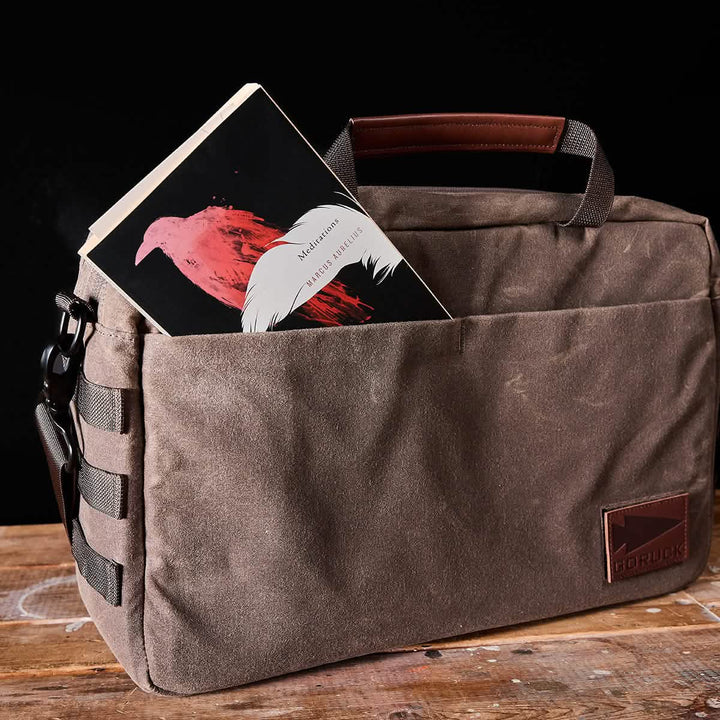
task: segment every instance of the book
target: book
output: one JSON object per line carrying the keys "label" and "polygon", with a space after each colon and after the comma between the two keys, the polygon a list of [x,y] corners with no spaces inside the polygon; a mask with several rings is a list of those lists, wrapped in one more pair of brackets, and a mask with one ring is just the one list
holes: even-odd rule
{"label": "book", "polygon": [[173,335],[283,330],[379,322],[449,318],[449,314],[401,254],[260,85],[247,84],[224,105],[202,127],[94,223],[80,253],[162,332]]}

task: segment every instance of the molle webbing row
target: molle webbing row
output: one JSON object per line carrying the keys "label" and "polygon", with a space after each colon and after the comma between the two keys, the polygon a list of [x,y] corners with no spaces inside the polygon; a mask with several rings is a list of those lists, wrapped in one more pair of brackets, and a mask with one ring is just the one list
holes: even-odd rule
{"label": "molle webbing row", "polygon": [[96,428],[110,432],[121,433],[125,432],[125,393],[120,389],[107,387],[89,382],[81,371],[78,379],[75,400],[78,411],[85,421]]}
{"label": "molle webbing row", "polygon": [[121,519],[125,517],[126,507],[126,477],[108,472],[87,463],[84,458],[81,458],[78,473],[78,486],[82,496],[88,504],[97,510],[115,519]]}
{"label": "molle webbing row", "polygon": [[77,519],[73,519],[72,526],[71,549],[81,575],[110,605],[119,606],[121,602],[122,566],[115,561],[105,558],[88,545],[81,527]]}
{"label": "molle webbing row", "polygon": [[[123,476],[91,465],[79,453],[75,462],[71,462],[71,455],[66,448],[62,432],[57,426],[44,403],[40,402],[36,407],[35,419],[43,444],[59,506],[64,507],[65,503],[61,502],[63,494],[75,491],[67,484],[74,482],[82,497],[89,506],[113,519],[124,519],[127,508],[127,479]],[[116,606],[121,602],[122,566],[115,561],[102,556],[88,544],[77,517],[77,503],[73,503],[75,507],[74,517],[63,518],[70,538],[72,553],[77,563],[80,574],[109,604]],[[91,383],[80,371],[74,397],[78,413],[87,424],[109,433],[122,433],[126,431],[126,391],[118,388],[111,388]],[[72,481],[68,476],[69,471],[76,475]]]}

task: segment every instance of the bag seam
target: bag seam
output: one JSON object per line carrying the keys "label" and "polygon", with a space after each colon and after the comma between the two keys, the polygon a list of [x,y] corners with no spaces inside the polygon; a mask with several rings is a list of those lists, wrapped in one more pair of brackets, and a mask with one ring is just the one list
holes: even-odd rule
{"label": "bag seam", "polygon": [[[422,233],[466,231],[489,230],[511,227],[527,227],[547,225],[558,225],[558,220],[536,220],[523,223],[517,222],[503,224],[485,225],[469,224],[465,226],[429,227],[393,227],[383,228],[383,232],[405,232]],[[673,224],[692,225],[703,228],[707,221],[707,218],[699,218],[695,220],[687,219],[666,220],[649,217],[645,218],[619,219],[607,219],[602,227],[609,224],[647,223],[654,222],[666,224]],[[601,228],[585,228],[591,230],[598,230]],[[579,196],[580,192],[574,195]]]}
{"label": "bag seam", "polygon": [[[714,294],[713,290],[718,279],[717,275],[713,274],[714,266],[714,257],[712,247],[713,243],[716,245],[716,249],[720,252],[720,248],[718,248],[716,241],[712,236],[709,219],[706,218],[701,225],[703,230],[707,245],[708,259],[708,278],[709,296],[712,301],[718,298],[718,296]],[[713,318],[715,318],[715,314],[713,312]]]}
{"label": "bag seam", "polygon": [[691,582],[701,574],[708,560],[712,545],[712,531],[714,520],[715,486],[715,465],[718,441],[718,425],[720,421],[720,358],[718,354],[718,345],[720,341],[718,334],[719,317],[714,306],[718,299],[714,292],[715,280],[718,279],[714,275],[714,257],[712,245],[717,243],[712,236],[709,219],[705,218],[702,223],[698,223],[702,228],[706,239],[708,256],[708,291],[709,309],[712,323],[714,343],[713,347],[714,369],[713,377],[715,402],[713,408],[713,415],[711,433],[712,442],[709,452],[708,475],[709,479],[707,492],[708,496],[707,520],[711,529],[707,539],[704,555],[704,560],[699,572],[693,575]]}
{"label": "bag seam", "polygon": [[718,317],[714,309],[713,298],[710,298],[710,312],[713,324],[714,347],[713,354],[715,362],[714,383],[714,394],[715,398],[711,438],[713,439],[709,453],[709,483],[708,519],[710,530],[706,544],[705,561],[702,568],[707,564],[712,544],[712,530],[714,522],[715,480],[715,463],[717,448],[719,414],[720,406],[720,383],[718,379],[720,358],[718,356]]}
{"label": "bag seam", "polygon": [[[706,522],[709,530],[706,534],[704,547],[698,558],[698,569],[690,574],[689,579],[676,587],[684,588],[700,576],[707,564],[712,545],[712,541],[714,517],[714,469],[717,439],[718,417],[718,412],[720,400],[720,385],[718,381],[718,329],[717,325],[718,319],[713,307],[712,298],[708,297],[708,307],[713,330],[713,347],[712,351],[713,367],[712,380],[714,384],[713,393],[715,399],[713,403],[711,437],[712,441],[708,453],[708,469],[705,495],[707,499]],[[692,553],[689,547],[687,552]],[[690,499],[688,496],[688,508]],[[686,526],[686,537],[688,530]]]}
{"label": "bag seam", "polygon": [[[142,572],[143,576],[141,585],[143,594],[141,606],[140,626],[142,642],[142,650],[144,665],[149,687],[158,694],[167,695],[172,695],[176,694],[161,687],[154,683],[150,671],[147,649],[146,628],[147,569],[147,537],[145,480],[147,434],[146,430],[144,400],[144,391],[142,373],[142,365],[144,350],[144,340],[140,340],[137,358],[138,386],[139,390],[140,416],[142,420],[142,467],[139,474],[142,484],[142,504],[140,521],[141,525],[143,556]],[[142,334],[137,334],[143,338]]]}
{"label": "bag seam", "polygon": [[96,320],[93,324],[96,332],[102,335],[119,339],[125,341],[132,341],[134,338],[141,337],[149,333],[139,333],[135,332],[118,330],[104,325]]}
{"label": "bag seam", "polygon": [[712,441],[708,453],[708,468],[705,495],[707,507],[705,520],[709,529],[705,536],[705,542],[702,551],[698,553],[698,568],[692,571],[688,579],[672,588],[670,592],[676,591],[686,587],[701,575],[707,564],[712,546],[714,515],[715,484],[714,479],[718,424],[718,411],[720,407],[720,384],[718,380],[718,318],[713,307],[712,298],[707,298],[713,330],[713,350],[714,370],[712,376],[714,400],[712,426],[710,430]]}

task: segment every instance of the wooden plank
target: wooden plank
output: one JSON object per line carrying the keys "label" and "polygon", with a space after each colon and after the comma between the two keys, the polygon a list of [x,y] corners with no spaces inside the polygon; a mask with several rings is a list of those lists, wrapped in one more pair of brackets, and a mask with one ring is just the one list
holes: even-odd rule
{"label": "wooden plank", "polygon": [[[66,576],[68,582],[48,589],[61,589],[65,611],[51,609],[40,591],[37,601],[25,602],[22,607],[43,617],[31,618],[20,617],[0,624],[0,677],[21,674],[93,672],[97,667],[118,669],[115,659],[102,640],[92,622],[87,618],[75,584],[71,576]],[[677,630],[716,627],[720,632],[720,619],[685,593],[675,593],[661,598],[568,616],[545,621],[467,635],[394,650],[398,652],[433,649],[455,649],[504,644],[530,639],[543,641],[581,637],[622,635],[658,629]],[[9,595],[17,603],[8,602],[8,612],[18,613],[17,602],[19,595]],[[40,628],[35,625],[54,625]]]}
{"label": "wooden plank", "polygon": [[717,580],[699,580],[687,588],[687,594],[710,611],[720,616],[720,576],[715,576]]}
{"label": "wooden plank", "polygon": [[56,565],[72,565],[73,561],[68,542],[62,524],[50,524],[7,526],[0,526],[0,568],[5,567]]}
{"label": "wooden plank", "polygon": [[50,622],[84,618],[88,614],[78,593],[74,565],[58,565],[56,566],[37,566],[9,568],[0,568],[0,628],[3,622]]}
{"label": "wooden plank", "polygon": [[378,655],[303,672],[233,690],[184,698],[149,695],[135,688],[123,673],[106,672],[54,678],[14,677],[0,684],[0,700],[8,717],[18,720],[72,720],[124,716],[139,720],[186,720],[191,717],[235,720],[277,718],[300,720],[348,720],[362,718],[393,720],[451,720],[463,718],[544,718],[551,720],[571,718],[636,720],[643,718],[716,717],[720,703],[720,632],[704,629],[674,633],[654,632],[620,638],[582,639],[550,642],[510,643],[497,649],[464,649]]}
{"label": "wooden plank", "polygon": [[527,640],[542,640],[623,635],[663,629],[672,630],[716,627],[720,632],[720,617],[686,593],[680,592],[643,601],[583,612],[542,621],[501,628],[399,648],[397,651],[424,649],[466,648]]}
{"label": "wooden plank", "polygon": [[81,672],[92,672],[94,668],[112,669],[118,671],[122,669],[91,621],[71,620],[67,623],[0,623],[0,680],[24,674],[40,674],[57,675]]}
{"label": "wooden plank", "polygon": [[712,579],[710,578],[720,579],[720,492],[716,497],[715,520],[711,545],[711,548],[707,565],[701,576],[704,579]]}

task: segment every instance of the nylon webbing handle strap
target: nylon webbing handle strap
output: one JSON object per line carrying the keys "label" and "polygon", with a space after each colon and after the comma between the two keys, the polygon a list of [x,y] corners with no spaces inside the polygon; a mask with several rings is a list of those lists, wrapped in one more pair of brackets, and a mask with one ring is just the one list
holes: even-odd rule
{"label": "nylon webbing handle strap", "polygon": [[326,153],[325,160],[352,193],[357,196],[356,158],[375,157],[444,151],[475,151],[561,153],[584,157],[592,161],[586,190],[570,220],[560,224],[597,227],[608,218],[614,195],[614,179],[612,171],[593,130],[583,123],[556,117],[484,114],[434,114],[390,116],[351,119]]}
{"label": "nylon webbing handle strap", "polygon": [[584,123],[568,119],[557,152],[586,158],[592,160],[588,181],[584,195],[574,215],[565,225],[598,227],[605,222],[612,207],[614,196],[614,174],[593,130]]}
{"label": "nylon webbing handle strap", "polygon": [[350,131],[352,119],[343,129],[326,152],[324,156],[325,162],[335,173],[338,177],[354,196],[357,196],[357,180],[355,163],[355,159]]}
{"label": "nylon webbing handle strap", "polygon": [[121,605],[122,566],[116,562],[106,558],[93,549],[87,542],[81,527],[76,518],[72,520],[72,535],[71,550],[81,575],[110,605],[117,606]]}

